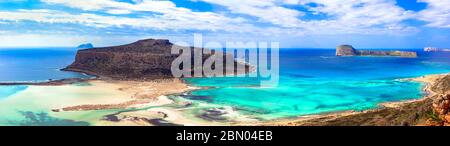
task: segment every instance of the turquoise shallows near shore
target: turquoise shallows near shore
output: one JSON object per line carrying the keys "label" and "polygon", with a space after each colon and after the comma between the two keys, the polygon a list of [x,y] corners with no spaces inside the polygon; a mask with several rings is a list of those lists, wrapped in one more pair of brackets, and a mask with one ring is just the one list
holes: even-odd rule
{"label": "turquoise shallows near shore", "polygon": [[430,74],[445,73],[450,72],[450,53],[425,53],[419,50],[410,50],[419,52],[419,58],[375,57],[334,57],[334,50],[311,50],[303,49],[301,50],[282,50],[280,53],[280,82],[278,87],[272,88],[259,88],[259,80],[250,78],[198,78],[188,79],[188,82],[196,86],[213,87],[206,90],[200,90],[192,92],[192,96],[187,98],[198,101],[218,104],[230,106],[253,115],[257,118],[266,119],[270,119],[338,111],[345,110],[363,110],[377,107],[378,104],[383,102],[398,101],[421,98],[424,94],[421,89],[422,87],[420,83],[397,80],[403,78],[416,77]]}
{"label": "turquoise shallows near shore", "polygon": [[[411,99],[420,98],[423,94],[419,83],[390,80],[349,81],[345,80],[333,81],[307,79],[287,78],[283,78],[281,85],[275,88],[266,88],[252,87],[252,85],[244,86],[231,83],[230,86],[214,88],[206,90],[199,90],[192,93],[196,97],[195,99],[217,104],[228,105],[244,111],[250,112],[259,118],[265,119],[269,119],[320,113],[344,110],[363,110],[376,107],[378,103],[382,102],[406,100]],[[228,79],[220,79],[204,81],[199,81],[195,79],[189,82],[199,86],[207,84],[211,86],[212,82],[222,82],[221,85],[225,85]]]}
{"label": "turquoise shallows near shore", "polygon": [[6,98],[10,96],[15,94],[16,93],[26,89],[28,87],[26,86],[0,86],[0,100],[4,98]]}
{"label": "turquoise shallows near shore", "polygon": [[[187,82],[195,86],[214,87],[204,90],[198,90],[193,92],[188,96],[183,97],[195,102],[226,106],[230,106],[245,114],[262,119],[270,119],[346,110],[362,110],[376,107],[378,103],[390,101],[397,101],[420,98],[423,94],[420,83],[402,81],[398,79],[450,72],[450,52],[424,52],[417,49],[419,58],[373,57],[335,57],[335,50],[288,49],[280,51],[280,83],[278,87],[272,88],[259,88],[259,80],[251,78],[201,78],[187,79]],[[28,125],[32,124],[39,125],[89,125],[91,120],[100,118],[105,115],[117,112],[108,110],[98,111],[59,113],[50,112],[49,108],[45,102],[51,102],[53,98],[58,98],[61,103],[63,99],[86,98],[83,94],[72,95],[68,97],[49,93],[44,98],[17,96],[24,92],[30,92],[27,86],[0,86],[0,125]],[[75,51],[63,52],[56,50],[14,50],[4,51],[0,50],[0,81],[39,81],[43,80],[79,77],[87,77],[81,74],[59,71],[58,68],[63,68],[74,60]],[[96,94],[88,96],[96,99]]]}

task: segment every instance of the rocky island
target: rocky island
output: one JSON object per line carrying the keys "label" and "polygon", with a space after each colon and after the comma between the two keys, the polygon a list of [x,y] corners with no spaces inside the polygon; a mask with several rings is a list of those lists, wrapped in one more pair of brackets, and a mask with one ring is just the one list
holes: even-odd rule
{"label": "rocky island", "polygon": [[341,45],[336,48],[336,56],[386,56],[405,57],[417,57],[417,53],[416,52],[400,51],[382,51],[364,50],[356,50],[353,46],[349,45]]}
{"label": "rocky island", "polygon": [[[148,39],[144,40],[140,40],[130,44],[118,46],[98,48],[85,49],[77,51],[75,62],[62,70],[69,71],[80,72],[104,78],[108,78],[118,80],[144,80],[163,79],[172,78],[171,66],[173,61],[179,56],[171,53],[172,47],[183,47],[181,46],[176,46],[168,40],[162,39]],[[212,55],[202,55],[203,61]],[[203,49],[199,48],[190,47],[193,54],[195,49]],[[247,71],[249,70],[249,66],[245,65]],[[226,62],[226,55],[224,55],[224,62]],[[192,64],[191,71],[195,68]],[[239,63],[235,61],[235,66]]]}

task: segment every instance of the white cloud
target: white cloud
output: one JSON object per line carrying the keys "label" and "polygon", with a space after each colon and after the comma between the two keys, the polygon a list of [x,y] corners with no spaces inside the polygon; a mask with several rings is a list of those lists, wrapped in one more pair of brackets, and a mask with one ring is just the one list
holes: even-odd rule
{"label": "white cloud", "polygon": [[291,9],[286,8],[278,5],[276,0],[262,0],[258,1],[252,0],[197,0],[202,1],[218,5],[221,5],[226,7],[233,13],[239,14],[243,14],[259,18],[259,21],[265,22],[269,22],[276,25],[284,27],[298,27],[297,25],[302,22],[297,18],[305,14],[302,12]]}
{"label": "white cloud", "polygon": [[[106,28],[109,27],[119,27],[114,30],[119,30],[125,26],[135,28],[136,30],[149,29],[160,31],[164,31],[169,30],[169,31],[186,30],[197,30],[205,32],[220,32],[221,35],[227,35],[227,33],[240,34],[244,36],[267,36],[290,35],[299,36],[297,35],[302,35],[300,31],[283,29],[275,27],[268,27],[262,28],[256,27],[250,24],[243,23],[243,20],[238,19],[222,18],[213,21],[209,20],[205,21],[199,20],[182,20],[170,17],[165,17],[164,15],[150,16],[138,18],[133,18],[117,16],[107,16],[88,13],[74,14],[61,11],[44,9],[40,9],[36,10],[1,11],[0,12],[0,22],[11,23],[17,23],[30,21],[31,22],[58,24],[64,24],[68,23],[73,24],[79,24],[92,27]],[[42,31],[36,31],[25,33],[28,34],[42,34]],[[51,30],[56,34],[63,34],[56,30]]]}
{"label": "white cloud", "polygon": [[[39,10],[29,10],[7,11],[0,11],[0,20],[7,21],[32,21],[42,23],[73,23],[96,27],[107,27],[114,26],[116,27],[129,26],[137,28],[141,28],[165,30],[165,29],[178,30],[216,30],[233,31],[238,30],[236,26],[227,24],[236,24],[241,23],[241,20],[237,19],[219,18],[215,18],[211,20],[219,19],[222,21],[212,21],[209,19],[204,20],[204,19],[192,21],[182,21],[187,18],[179,18],[169,17],[162,15],[142,17],[138,18],[134,18],[115,16],[106,16],[88,13],[75,14],[71,14],[66,12],[53,10],[41,9]],[[239,27],[251,27],[253,26],[247,25],[242,25]]]}
{"label": "white cloud", "polygon": [[[427,8],[419,12],[408,11],[397,5],[395,0],[190,0],[209,3],[220,7],[209,12],[201,11],[196,11],[178,6],[174,2],[165,0],[132,0],[132,3],[122,2],[115,0],[39,0],[45,4],[39,5],[41,9],[21,10],[0,10],[0,26],[8,30],[0,30],[0,38],[2,45],[9,44],[13,46],[21,42],[14,42],[18,38],[25,38],[30,40],[28,44],[37,45],[44,45],[51,40],[56,40],[54,46],[68,44],[74,46],[84,41],[91,40],[96,44],[124,43],[124,41],[113,41],[109,36],[120,36],[125,38],[119,38],[115,39],[131,41],[139,38],[154,37],[158,35],[172,39],[179,36],[190,36],[194,32],[202,32],[214,39],[221,40],[229,39],[258,41],[258,39],[267,40],[275,39],[284,40],[288,39],[298,43],[303,42],[297,38],[307,38],[311,36],[341,36],[348,41],[354,35],[378,35],[383,36],[408,35],[419,31],[420,27],[410,26],[403,21],[411,19],[426,21],[428,27],[441,28],[450,28],[450,0],[417,0],[429,4]],[[25,30],[12,30],[24,26],[29,22],[33,22],[50,24],[48,28],[38,28],[24,27]],[[61,6],[74,8],[66,12]],[[77,24],[81,25],[55,25],[55,28],[52,24]],[[312,20],[310,15],[321,15]],[[89,36],[91,30],[99,31]],[[87,28],[81,33],[78,28]],[[18,2],[27,0],[8,0]],[[100,40],[110,40],[102,42]],[[108,37],[104,37],[105,33]],[[91,28],[96,27],[101,29]]]}
{"label": "white cloud", "polygon": [[189,9],[185,8],[177,7],[174,3],[170,1],[140,0],[135,0],[135,4],[123,2],[119,2],[112,0],[57,0],[41,0],[44,2],[50,4],[58,4],[87,11],[104,11],[111,14],[128,14],[134,12],[150,12],[156,15],[161,15],[167,18],[173,19],[184,20],[193,20],[208,21],[223,20],[228,18],[221,15],[215,13],[209,12],[194,12]]}
{"label": "white cloud", "polygon": [[[135,3],[118,2],[113,0],[76,0],[78,1],[70,0],[41,0],[48,4],[56,4],[79,9],[86,11],[84,14],[87,20],[91,18],[102,19],[95,22],[80,21],[90,25],[94,24],[97,26],[115,26],[128,25],[137,27],[161,29],[204,30],[219,31],[242,32],[255,32],[256,27],[249,23],[245,23],[245,19],[237,17],[229,17],[212,12],[194,12],[189,9],[176,6],[173,2],[169,1],[139,0],[134,0]],[[97,14],[87,14],[93,12],[100,12],[98,11],[119,15],[115,17],[104,16]],[[130,14],[136,12],[142,12],[135,18],[130,18],[119,16],[122,14]],[[78,18],[70,18],[74,20]]]}
{"label": "white cloud", "polygon": [[[420,15],[419,19],[430,22],[429,27],[450,27],[448,8],[443,7],[449,4],[438,0],[420,0],[431,4],[430,6],[419,14],[404,9],[396,5],[395,0],[191,0],[195,1],[201,1],[225,7],[227,11],[213,12],[196,12],[186,8],[176,6],[172,1],[141,0],[133,0],[134,4],[112,0],[40,0],[52,5],[61,5],[82,10],[79,12],[66,12],[59,10],[40,9],[36,10],[18,10],[12,11],[0,10],[0,23],[7,23],[27,21],[32,21],[42,23],[72,23],[95,27],[119,27],[128,26],[139,29],[174,30],[194,30],[231,33],[262,35],[268,36],[273,35],[296,36],[308,34],[402,34],[406,32],[417,32],[418,28],[406,25],[402,22]],[[309,15],[322,15],[327,17],[319,20],[302,19],[306,12],[294,9],[287,6],[303,7],[313,13]],[[273,24],[262,26],[257,24],[260,22]],[[123,14],[135,14],[134,18]],[[244,15],[249,17],[239,17]]]}
{"label": "white cloud", "polygon": [[[295,28],[306,33],[324,33],[343,34],[356,33],[360,34],[373,33],[398,32],[408,32],[416,30],[412,27],[404,26],[401,22],[414,16],[413,12],[407,11],[396,5],[395,0],[262,0],[258,1],[252,0],[193,0],[196,1],[202,1],[218,5],[225,6],[231,13],[247,15],[257,17],[260,21],[269,22],[277,26],[291,28]],[[301,19],[306,12],[287,8],[282,5],[293,5],[305,7],[314,15],[321,14],[328,17],[321,20],[311,20]],[[318,5],[314,7],[308,4]]]}
{"label": "white cloud", "polygon": [[315,15],[319,14],[327,16],[329,19],[306,21],[306,28],[314,28],[314,26],[318,26],[327,27],[338,30],[343,30],[352,32],[355,30],[367,29],[368,33],[372,29],[378,29],[383,28],[387,30],[397,29],[398,30],[405,29],[405,30],[410,29],[410,27],[402,26],[402,21],[413,18],[413,12],[404,10],[404,9],[396,5],[395,0],[285,0],[285,4],[296,4],[304,6]]}
{"label": "white cloud", "polygon": [[110,10],[107,10],[107,13],[112,14],[120,15],[121,14],[131,14],[132,12],[128,10],[120,9],[114,9]]}
{"label": "white cloud", "polygon": [[74,8],[78,8],[84,10],[100,10],[109,7],[119,7],[126,3],[117,2],[110,0],[40,0],[43,2],[50,4],[63,4],[70,7]]}
{"label": "white cloud", "polygon": [[396,5],[395,0],[303,0],[298,3],[305,5],[305,4],[314,3],[319,6],[314,7],[310,6],[308,8],[312,11],[318,13],[324,13],[331,16],[336,18],[341,23],[346,23],[346,25],[361,26],[371,26],[383,24],[396,24],[406,19],[412,18],[413,14],[411,11],[406,11],[402,8]]}
{"label": "white cloud", "polygon": [[450,28],[450,0],[419,0],[419,2],[423,2],[428,3],[428,7],[424,10],[420,11],[418,14],[418,18],[421,20],[428,22],[427,26],[431,27],[446,28]]}

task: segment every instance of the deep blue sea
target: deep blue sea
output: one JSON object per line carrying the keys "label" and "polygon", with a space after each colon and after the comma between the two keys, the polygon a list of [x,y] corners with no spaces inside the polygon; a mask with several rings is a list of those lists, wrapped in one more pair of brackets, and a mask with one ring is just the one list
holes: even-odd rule
{"label": "deep blue sea", "polygon": [[0,82],[40,82],[47,81],[50,79],[79,78],[84,78],[89,77],[82,74],[71,72],[64,72],[59,70],[71,64],[74,61],[77,49],[76,51],[74,48],[54,48],[50,49],[42,48],[28,48],[24,49],[0,49]]}

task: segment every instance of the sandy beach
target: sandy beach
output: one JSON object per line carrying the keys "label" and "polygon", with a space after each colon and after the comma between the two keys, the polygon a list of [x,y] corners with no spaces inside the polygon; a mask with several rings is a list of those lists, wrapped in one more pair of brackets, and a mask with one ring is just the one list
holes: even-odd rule
{"label": "sandy beach", "polygon": [[[14,105],[18,109],[26,111],[40,111],[56,118],[59,118],[84,121],[87,120],[94,125],[102,125],[103,121],[103,114],[111,114],[125,109],[165,105],[173,103],[166,95],[181,93],[196,89],[185,84],[182,80],[176,79],[166,79],[164,80],[157,80],[144,82],[130,81],[96,80],[90,80],[83,82],[61,85],[46,84],[38,85],[28,85],[26,89],[2,101],[0,106],[5,105]],[[12,117],[19,116],[15,110],[2,110],[3,114],[7,114]],[[131,125],[129,124],[121,124],[118,120],[117,125]],[[90,114],[92,115],[87,119],[83,117]]]}

